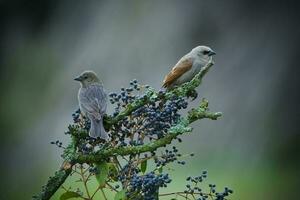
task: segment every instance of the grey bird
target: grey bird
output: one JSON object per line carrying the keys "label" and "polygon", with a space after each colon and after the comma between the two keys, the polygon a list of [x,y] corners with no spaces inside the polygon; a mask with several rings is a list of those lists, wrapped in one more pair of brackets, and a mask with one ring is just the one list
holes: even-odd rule
{"label": "grey bird", "polygon": [[100,138],[106,140],[108,139],[108,135],[104,128],[103,123],[103,117],[106,111],[107,105],[107,95],[104,90],[102,83],[95,72],[91,71],[85,71],[73,80],[80,81],[81,86],[78,93],[78,97],[79,105],[81,112],[85,116],[90,119],[91,125],[89,132],[89,136],[95,138]]}

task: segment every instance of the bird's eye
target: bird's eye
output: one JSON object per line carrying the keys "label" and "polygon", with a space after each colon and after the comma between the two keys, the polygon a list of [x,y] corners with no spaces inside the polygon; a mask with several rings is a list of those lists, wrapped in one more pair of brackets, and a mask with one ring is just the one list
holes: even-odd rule
{"label": "bird's eye", "polygon": [[203,55],[206,55],[210,52],[208,50],[204,50],[203,53]]}
{"label": "bird's eye", "polygon": [[85,76],[84,75],[84,79],[87,79],[89,77]]}

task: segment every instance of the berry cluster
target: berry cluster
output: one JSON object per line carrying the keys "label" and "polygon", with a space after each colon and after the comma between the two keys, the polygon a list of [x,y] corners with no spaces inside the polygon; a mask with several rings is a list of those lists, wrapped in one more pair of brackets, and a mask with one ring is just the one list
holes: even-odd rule
{"label": "berry cluster", "polygon": [[224,200],[225,198],[226,197],[233,193],[233,190],[232,190],[227,187],[225,187],[223,192],[216,192],[216,185],[214,184],[209,184],[210,190],[210,194],[214,194],[215,198],[215,200]]}
{"label": "berry cluster", "polygon": [[[73,122],[76,124],[80,125],[81,127],[82,128],[87,131],[89,131],[90,127],[90,122],[88,118],[83,115],[81,115],[81,112],[79,108],[72,114]],[[82,117],[82,119],[79,118]]]}
{"label": "berry cluster", "polygon": [[132,179],[132,177],[137,175],[140,171],[141,170],[137,167],[133,167],[133,163],[130,161],[128,164],[124,165],[124,166],[120,172],[118,178],[119,181],[124,185],[125,185],[127,181]]}
{"label": "berry cluster", "polygon": [[138,133],[142,133],[147,136],[150,136],[150,139],[155,138],[162,138],[167,132],[169,128],[173,125],[177,123],[180,118],[180,114],[178,114],[178,110],[187,108],[187,102],[182,98],[175,98],[175,97],[163,104],[159,103],[152,102],[149,104],[140,108],[134,112],[132,114],[134,118],[140,118],[143,122],[143,124],[138,131]]}
{"label": "berry cluster", "polygon": [[63,143],[58,140],[54,141],[56,142],[52,141],[51,144],[55,144],[57,147],[62,148],[63,148],[62,144]]}
{"label": "berry cluster", "polygon": [[[154,161],[156,164],[156,166],[157,168],[162,167],[169,163],[171,163],[175,161],[177,161],[178,164],[185,165],[185,163],[187,162],[178,160],[178,159],[183,156],[180,154],[178,149],[174,146],[173,145],[172,150],[166,149],[165,150],[162,154],[161,156],[155,156],[155,154],[152,154],[153,158],[154,156]],[[194,154],[192,153],[188,155],[190,156],[194,156]]]}
{"label": "berry cluster", "polygon": [[[202,182],[206,177],[207,179],[207,171],[203,171],[201,175],[194,177],[189,176],[189,177],[186,178],[186,181],[188,181],[188,184],[186,186],[187,189],[183,192],[185,193],[189,193],[193,194],[195,192],[200,192],[200,196],[204,196],[205,199],[207,197],[204,195],[202,195],[201,190],[198,186],[198,184]],[[193,184],[193,188],[192,186]]]}
{"label": "berry cluster", "polygon": [[177,156],[179,155],[175,154],[179,151],[177,149],[174,145],[173,147],[173,150],[169,150],[167,149],[166,148],[165,153],[162,154],[161,157],[155,157],[154,162],[155,160],[156,166],[157,167],[159,167],[164,166],[169,163],[173,162],[177,160]]}
{"label": "berry cluster", "polygon": [[[167,132],[169,128],[173,125],[177,123],[180,118],[179,110],[187,108],[187,102],[185,98],[175,96],[169,100],[160,100],[159,97],[163,96],[165,92],[161,90],[155,98],[151,99],[149,103],[141,107],[136,110],[131,114],[114,126],[111,132],[111,138],[121,146],[125,146],[130,145],[134,146],[139,145],[143,145],[146,138],[150,140],[162,138]],[[114,92],[109,94],[111,104],[116,104],[115,110],[112,116],[116,116],[120,113],[121,109],[127,106],[134,101],[143,99],[146,95],[141,94],[145,89],[146,91],[152,89],[148,86],[139,84],[137,80],[132,80],[130,83],[130,87],[126,88],[121,88],[121,90],[118,94]]]}
{"label": "berry cluster", "polygon": [[120,93],[111,92],[109,95],[110,99],[109,99],[111,104],[115,104],[117,105],[114,115],[117,115],[121,107],[125,107],[127,104],[131,103],[137,98],[142,97],[139,95],[134,95],[133,92],[135,91],[139,91],[144,88],[148,89],[150,87],[147,85],[140,85],[136,79],[130,81],[130,87],[126,88],[122,87]]}
{"label": "berry cluster", "polygon": [[233,190],[232,190],[227,187],[226,186],[223,192],[216,192],[216,185],[214,184],[210,184],[208,185],[210,189],[208,193],[205,193],[200,187],[199,189],[199,185],[206,177],[207,179],[207,171],[203,171],[201,175],[194,177],[187,177],[186,181],[188,181],[187,185],[186,186],[186,190],[184,190],[184,193],[187,194],[195,195],[199,195],[199,199],[198,197],[197,200],[205,200],[209,198],[216,200],[224,200],[225,198],[226,197],[233,193]]}
{"label": "berry cluster", "polygon": [[80,114],[81,112],[79,108],[72,114],[73,122],[75,123],[79,123],[80,121]]}
{"label": "berry cluster", "polygon": [[129,188],[128,195],[136,194],[136,199],[155,200],[158,193],[159,187],[167,187],[167,184],[171,182],[171,180],[168,176],[168,174],[156,174],[153,172],[151,172],[141,176],[135,175],[132,178],[130,182],[130,186]]}

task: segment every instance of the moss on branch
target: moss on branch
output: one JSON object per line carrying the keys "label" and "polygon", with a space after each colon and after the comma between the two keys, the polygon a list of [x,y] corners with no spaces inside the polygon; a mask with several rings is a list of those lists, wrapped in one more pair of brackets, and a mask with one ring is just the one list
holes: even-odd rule
{"label": "moss on branch", "polygon": [[116,156],[122,156],[131,155],[154,151],[159,148],[171,143],[173,139],[182,134],[192,131],[192,128],[188,126],[195,121],[205,118],[215,120],[222,115],[220,112],[213,113],[207,111],[208,107],[204,107],[200,105],[198,109],[192,109],[188,114],[186,118],[182,118],[178,124],[170,128],[168,132],[164,137],[144,145],[137,146],[123,147],[112,148],[101,150],[91,155],[84,155],[82,154],[78,155],[75,161],[77,163],[98,163],[105,159],[109,157]]}

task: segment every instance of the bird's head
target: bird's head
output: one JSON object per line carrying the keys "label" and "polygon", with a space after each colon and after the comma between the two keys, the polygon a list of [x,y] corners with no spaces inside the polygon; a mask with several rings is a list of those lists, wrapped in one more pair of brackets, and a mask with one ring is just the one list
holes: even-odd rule
{"label": "bird's head", "polygon": [[194,50],[193,48],[191,52],[195,55],[201,59],[208,60],[214,55],[216,54],[210,47],[204,46],[198,46],[194,48]]}
{"label": "bird's head", "polygon": [[96,73],[92,71],[85,71],[80,74],[80,75],[75,78],[74,79],[74,80],[79,81],[82,85],[83,86],[87,86],[94,83],[101,83],[101,82]]}

